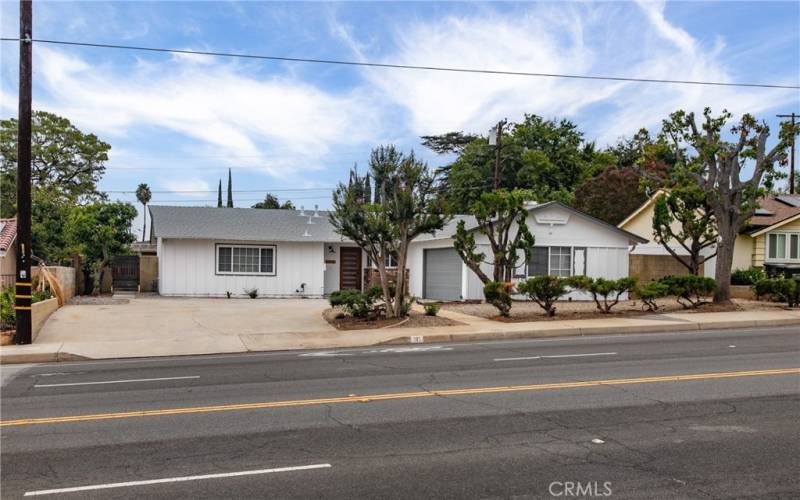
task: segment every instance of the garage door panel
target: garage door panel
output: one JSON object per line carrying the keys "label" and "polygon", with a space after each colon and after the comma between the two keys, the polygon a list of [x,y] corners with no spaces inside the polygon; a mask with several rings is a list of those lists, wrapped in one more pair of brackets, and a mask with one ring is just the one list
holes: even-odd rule
{"label": "garage door panel", "polygon": [[424,298],[440,300],[460,300],[462,287],[462,262],[454,248],[444,248],[442,249],[425,249],[424,254],[424,285],[423,292]]}

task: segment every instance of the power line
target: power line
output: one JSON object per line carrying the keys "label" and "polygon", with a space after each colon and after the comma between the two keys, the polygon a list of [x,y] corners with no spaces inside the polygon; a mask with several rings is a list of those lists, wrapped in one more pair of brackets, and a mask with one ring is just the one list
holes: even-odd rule
{"label": "power line", "polygon": [[[32,42],[72,46],[156,52],[163,53],[198,55],[278,61],[353,66],[463,73],[555,78],[651,83],[736,87],[770,88],[777,89],[800,89],[799,85],[789,85],[687,80],[584,75],[533,72],[498,70],[402,64],[348,61],[343,60],[304,58],[221,52],[166,48],[80,42],[44,39],[33,39]],[[0,41],[18,42],[20,38],[10,38],[2,37]]]}

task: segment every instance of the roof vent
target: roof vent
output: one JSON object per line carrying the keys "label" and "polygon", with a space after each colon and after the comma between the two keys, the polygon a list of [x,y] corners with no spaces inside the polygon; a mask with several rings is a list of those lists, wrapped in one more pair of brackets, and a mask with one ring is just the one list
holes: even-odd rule
{"label": "roof vent", "polygon": [[305,216],[304,207],[305,206],[301,206],[301,209],[299,215],[301,216]]}
{"label": "roof vent", "polygon": [[308,231],[308,229],[306,229],[303,235],[303,237],[311,237],[311,235]]}
{"label": "roof vent", "polygon": [[318,207],[319,206],[315,204],[314,217],[320,217]]}
{"label": "roof vent", "polygon": [[315,223],[310,215],[307,223],[308,224],[310,225],[315,224]]}

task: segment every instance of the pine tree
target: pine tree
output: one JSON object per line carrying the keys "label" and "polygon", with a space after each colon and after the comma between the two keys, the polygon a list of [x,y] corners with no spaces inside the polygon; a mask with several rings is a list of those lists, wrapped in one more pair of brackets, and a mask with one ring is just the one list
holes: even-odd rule
{"label": "pine tree", "polygon": [[228,184],[227,189],[227,205],[228,209],[233,207],[232,186],[231,169],[229,168]]}
{"label": "pine tree", "polygon": [[219,181],[218,190],[218,194],[217,207],[220,208],[223,206],[222,201],[222,195],[221,178]]}

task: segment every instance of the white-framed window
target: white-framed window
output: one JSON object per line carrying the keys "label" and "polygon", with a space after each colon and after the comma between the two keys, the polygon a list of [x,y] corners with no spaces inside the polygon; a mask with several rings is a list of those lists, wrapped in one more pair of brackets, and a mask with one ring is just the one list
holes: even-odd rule
{"label": "white-framed window", "polygon": [[[573,247],[565,246],[554,246],[550,247],[542,246],[534,246],[531,257],[527,264],[527,276],[530,277],[548,275],[566,277],[573,275]],[[585,248],[582,247],[583,254],[585,259]],[[583,266],[585,262],[580,263]]]}
{"label": "white-framed window", "polygon": [[261,275],[274,276],[276,273],[276,247],[272,245],[266,246],[217,244],[216,249],[216,274],[251,275]]}
{"label": "white-framed window", "polygon": [[786,232],[784,233],[769,233],[767,236],[767,260],[775,260],[779,261],[792,260],[796,260],[800,261],[800,233],[794,233]]}
{"label": "white-framed window", "polygon": [[[391,254],[385,256],[385,268],[395,268],[399,265],[395,256]],[[367,261],[367,267],[372,268],[377,268],[371,257],[368,256]]]}

